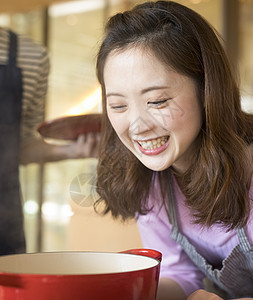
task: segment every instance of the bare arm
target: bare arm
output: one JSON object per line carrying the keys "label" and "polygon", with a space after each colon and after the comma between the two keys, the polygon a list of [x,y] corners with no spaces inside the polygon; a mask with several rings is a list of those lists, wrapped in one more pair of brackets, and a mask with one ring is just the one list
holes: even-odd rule
{"label": "bare arm", "polygon": [[187,298],[184,292],[180,286],[173,280],[168,278],[161,278],[159,282],[158,293],[157,300],[186,300]]}
{"label": "bare arm", "polygon": [[78,137],[77,141],[67,145],[57,145],[49,144],[45,142],[41,139],[31,139],[28,141],[22,143],[20,151],[20,164],[25,165],[31,163],[40,163],[57,161],[61,160],[78,158],[97,157],[98,148],[99,140],[99,134],[94,134],[90,133],[86,135],[82,135]]}
{"label": "bare arm", "polygon": [[[215,294],[213,293],[208,292],[204,290],[200,289],[201,290],[198,290],[191,295],[189,296],[187,300],[221,300],[224,298],[221,298]],[[237,299],[233,299],[236,300],[242,299],[247,300],[252,300],[253,298],[239,298]]]}

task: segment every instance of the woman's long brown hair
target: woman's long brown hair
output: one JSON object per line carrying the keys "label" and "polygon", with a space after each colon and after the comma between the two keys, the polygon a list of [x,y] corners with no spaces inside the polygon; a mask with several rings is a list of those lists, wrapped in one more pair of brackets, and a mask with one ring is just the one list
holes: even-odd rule
{"label": "woman's long brown hair", "polygon": [[[101,144],[97,173],[97,188],[100,198],[95,204],[95,208],[101,202],[105,203],[104,213],[111,212],[114,217],[121,216],[123,220],[147,213],[147,200],[149,192],[152,187],[152,178],[155,173],[142,165],[138,160],[119,140],[107,117],[105,91],[103,76],[104,66],[107,58],[111,51],[122,51],[131,47],[142,47],[143,51],[151,51],[164,64],[182,74],[194,79],[198,90],[198,96],[203,108],[203,124],[198,138],[200,146],[191,161],[191,166],[180,178],[181,187],[187,199],[186,203],[191,209],[198,223],[209,226],[216,223],[220,223],[229,229],[246,224],[250,211],[249,191],[252,175],[252,157],[249,151],[249,146],[253,141],[253,116],[242,111],[240,101],[240,93],[227,58],[216,32],[200,15],[184,6],[171,1],[159,1],[149,2],[136,6],[133,10],[117,14],[110,19],[106,27],[106,35],[97,57],[97,76],[102,87],[103,107],[103,114]],[[166,171],[159,172],[160,187],[171,188],[167,182]]]}

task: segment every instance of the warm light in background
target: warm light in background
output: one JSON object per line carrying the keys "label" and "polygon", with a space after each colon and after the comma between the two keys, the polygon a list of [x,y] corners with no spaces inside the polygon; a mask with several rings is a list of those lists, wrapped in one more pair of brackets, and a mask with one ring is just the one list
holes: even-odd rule
{"label": "warm light in background", "polygon": [[53,202],[48,201],[42,204],[42,212],[43,216],[47,221],[58,222],[68,222],[70,218],[74,214],[69,204],[61,204]]}
{"label": "warm light in background", "polygon": [[77,115],[90,113],[97,112],[101,113],[101,106],[102,108],[101,101],[102,103],[101,96],[101,89],[102,88],[98,87],[88,96],[82,101],[78,104],[71,108],[68,112],[69,115]]}
{"label": "warm light in background", "polygon": [[35,201],[37,200],[27,200],[24,204],[24,212],[29,215],[35,215],[37,214],[39,210],[39,206],[37,202]]}
{"label": "warm light in background", "polygon": [[105,4],[104,0],[95,0],[97,1],[91,0],[82,0],[84,1],[77,0],[79,1],[74,1],[63,3],[51,5],[49,8],[49,15],[52,17],[58,17],[72,14],[90,11],[98,9],[100,9],[105,6]]}

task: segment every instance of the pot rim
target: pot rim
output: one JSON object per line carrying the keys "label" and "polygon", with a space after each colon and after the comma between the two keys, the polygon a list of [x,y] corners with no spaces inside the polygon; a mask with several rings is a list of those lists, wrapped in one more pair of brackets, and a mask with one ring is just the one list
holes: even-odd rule
{"label": "pot rim", "polygon": [[[95,276],[128,273],[143,271],[150,269],[159,267],[160,263],[160,260],[153,257],[148,256],[139,254],[131,253],[117,252],[83,251],[51,251],[49,252],[39,252],[29,253],[15,254],[0,256],[0,276],[21,276],[50,277],[57,277],[90,276]],[[35,257],[44,257],[51,256],[51,260],[53,256],[65,256],[66,260],[68,255],[70,257],[74,255],[75,256],[79,255],[84,256],[88,255],[99,256],[105,256],[105,259],[113,256],[116,257],[133,257],[133,261],[135,259],[145,261],[147,262],[146,266],[135,268],[131,267],[131,269],[127,270],[104,271],[96,272],[90,272],[77,273],[75,272],[71,273],[69,272],[63,273],[55,272],[57,273],[39,271],[35,272],[27,271],[28,272],[20,271],[15,271],[2,268],[1,267],[2,262],[7,260],[18,259],[24,257],[33,259]]]}

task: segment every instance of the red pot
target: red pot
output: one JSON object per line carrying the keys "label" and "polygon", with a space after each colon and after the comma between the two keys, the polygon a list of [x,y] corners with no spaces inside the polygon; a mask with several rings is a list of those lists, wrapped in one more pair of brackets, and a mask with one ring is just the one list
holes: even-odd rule
{"label": "red pot", "polygon": [[6,300],[99,300],[155,300],[156,296],[160,269],[161,253],[154,250],[146,249],[136,249],[119,253],[85,252],[57,252],[9,255],[0,257],[0,300]]}

